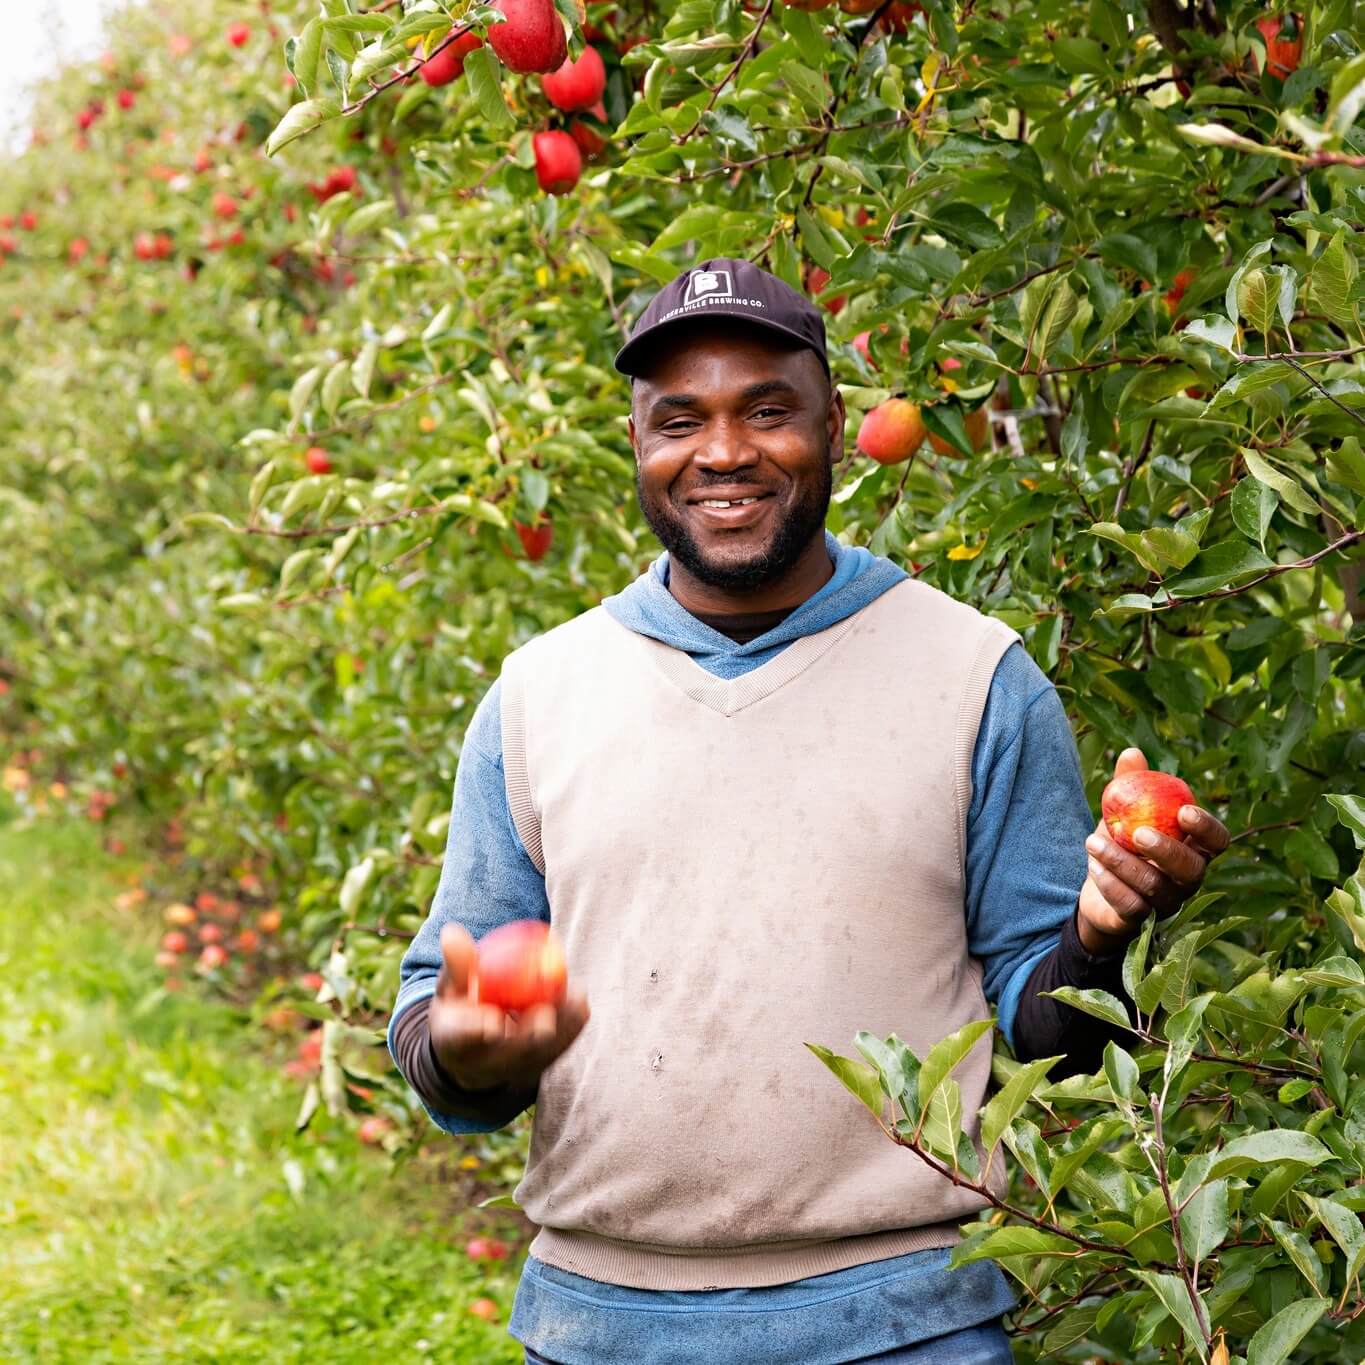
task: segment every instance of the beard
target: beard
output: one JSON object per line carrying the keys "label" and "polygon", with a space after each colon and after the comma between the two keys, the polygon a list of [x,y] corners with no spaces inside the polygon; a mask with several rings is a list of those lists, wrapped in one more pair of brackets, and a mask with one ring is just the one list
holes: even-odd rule
{"label": "beard", "polygon": [[824,528],[832,493],[832,460],[828,458],[822,463],[820,479],[810,487],[783,520],[776,520],[765,541],[715,553],[704,551],[694,538],[684,518],[679,516],[666,496],[652,500],[643,490],[637,465],[637,497],[644,517],[669,556],[699,581],[716,589],[739,592],[755,590],[776,582],[792,569],[818,532]]}

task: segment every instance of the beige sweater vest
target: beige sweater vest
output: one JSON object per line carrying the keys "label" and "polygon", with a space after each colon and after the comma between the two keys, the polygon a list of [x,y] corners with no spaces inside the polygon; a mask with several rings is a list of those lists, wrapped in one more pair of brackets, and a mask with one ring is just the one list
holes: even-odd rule
{"label": "beige sweater vest", "polygon": [[[1007,627],[925,585],[906,579],[857,612],[733,681],[714,678],[681,651],[624,628],[598,607],[519,648],[504,660],[501,713],[507,793],[517,832],[545,877],[553,923],[564,943],[572,986],[587,993],[592,1015],[582,1035],[540,1078],[528,1167],[516,1197],[540,1230],[530,1250],[548,1264],[617,1286],[688,1290],[775,1285],[957,1240],[956,1226],[984,1205],[896,1146],[803,1044],[811,1041],[851,1055],[856,1031],[899,1034],[918,1055],[966,1022],[988,1017],[979,963],[968,955],[964,905],[964,839],[973,747],[995,665],[1016,636]],[[991,1063],[988,1034],[955,1073],[968,1116],[983,1103]]]}

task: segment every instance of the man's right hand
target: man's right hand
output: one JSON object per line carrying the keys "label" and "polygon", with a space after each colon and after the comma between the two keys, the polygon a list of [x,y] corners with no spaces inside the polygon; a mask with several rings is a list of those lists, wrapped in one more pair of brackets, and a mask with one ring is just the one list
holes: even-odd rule
{"label": "man's right hand", "polygon": [[427,1019],[435,1056],[448,1077],[464,1090],[533,1089],[545,1068],[564,1052],[582,1030],[590,1015],[585,996],[569,994],[558,1006],[543,1003],[517,1015],[475,999],[471,990],[478,962],[475,941],[461,925],[447,923],[441,931],[442,964]]}

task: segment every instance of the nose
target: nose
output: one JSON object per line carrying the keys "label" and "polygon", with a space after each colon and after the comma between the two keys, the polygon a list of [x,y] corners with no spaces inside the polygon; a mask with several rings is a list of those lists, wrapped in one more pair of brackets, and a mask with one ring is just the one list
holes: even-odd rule
{"label": "nose", "polygon": [[760,457],[758,450],[744,429],[745,424],[738,421],[732,422],[717,417],[694,453],[693,462],[700,467],[722,473],[750,467],[758,463]]}

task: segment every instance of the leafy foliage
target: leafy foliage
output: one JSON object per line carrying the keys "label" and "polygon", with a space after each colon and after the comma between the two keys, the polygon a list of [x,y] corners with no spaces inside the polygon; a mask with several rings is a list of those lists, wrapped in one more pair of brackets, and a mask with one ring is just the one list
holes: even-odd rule
{"label": "leafy foliage", "polygon": [[[697,257],[745,255],[821,298],[850,422],[829,527],[1017,628],[1069,706],[1092,799],[1127,743],[1183,776],[1238,836],[1199,902],[1134,946],[1127,977],[1141,1014],[1129,1048],[1111,1050],[1101,1075],[1054,1084],[1005,1058],[979,1134],[1014,1157],[1014,1187],[960,1254],[996,1256],[1026,1289],[1020,1352],[1211,1358],[1225,1345],[1253,1361],[1359,1359],[1356,1204],[1361,1148],[1359,954],[1365,942],[1361,562],[1365,498],[1361,235],[1365,25],[1356,0],[1305,5],[1297,70],[1268,71],[1259,5],[1092,0],[1091,4],[883,6],[871,15],[711,0],[588,10],[607,68],[603,151],[568,196],[538,192],[531,132],[572,122],[482,51],[451,86],[427,86],[417,68],[452,26],[484,30],[493,10],[419,0],[376,8],[298,0],[236,50],[221,38],[232,5],[130,12],[103,68],[69,71],[42,96],[39,145],[7,168],[0,213],[40,212],[0,265],[0,443],[8,454],[0,517],[13,569],[0,587],[0,720],[59,772],[186,822],[190,855],[213,867],[244,847],[265,858],[292,910],[288,931],[326,972],[326,1012],[364,1027],[391,1002],[397,956],[435,890],[461,731],[507,650],[624,586],[652,557],[635,504],[615,345],[657,286]],[[866,1098],[870,1066],[898,1111],[888,1135],[967,1181],[981,1161],[951,1075],[957,1045],[917,1060],[900,1043],[861,1036],[842,1078]],[[893,394],[918,402],[936,443],[899,468],[874,466],[852,450],[860,414]],[[549,516],[551,552],[531,561],[513,530]],[[164,234],[170,255],[138,260],[137,233]],[[990,444],[975,455],[968,417],[988,412]],[[133,108],[114,112],[114,85],[142,78]],[[73,138],[73,120],[98,97],[107,110]],[[323,449],[331,470],[308,473],[304,448]],[[577,52],[584,16],[562,5]]]}

